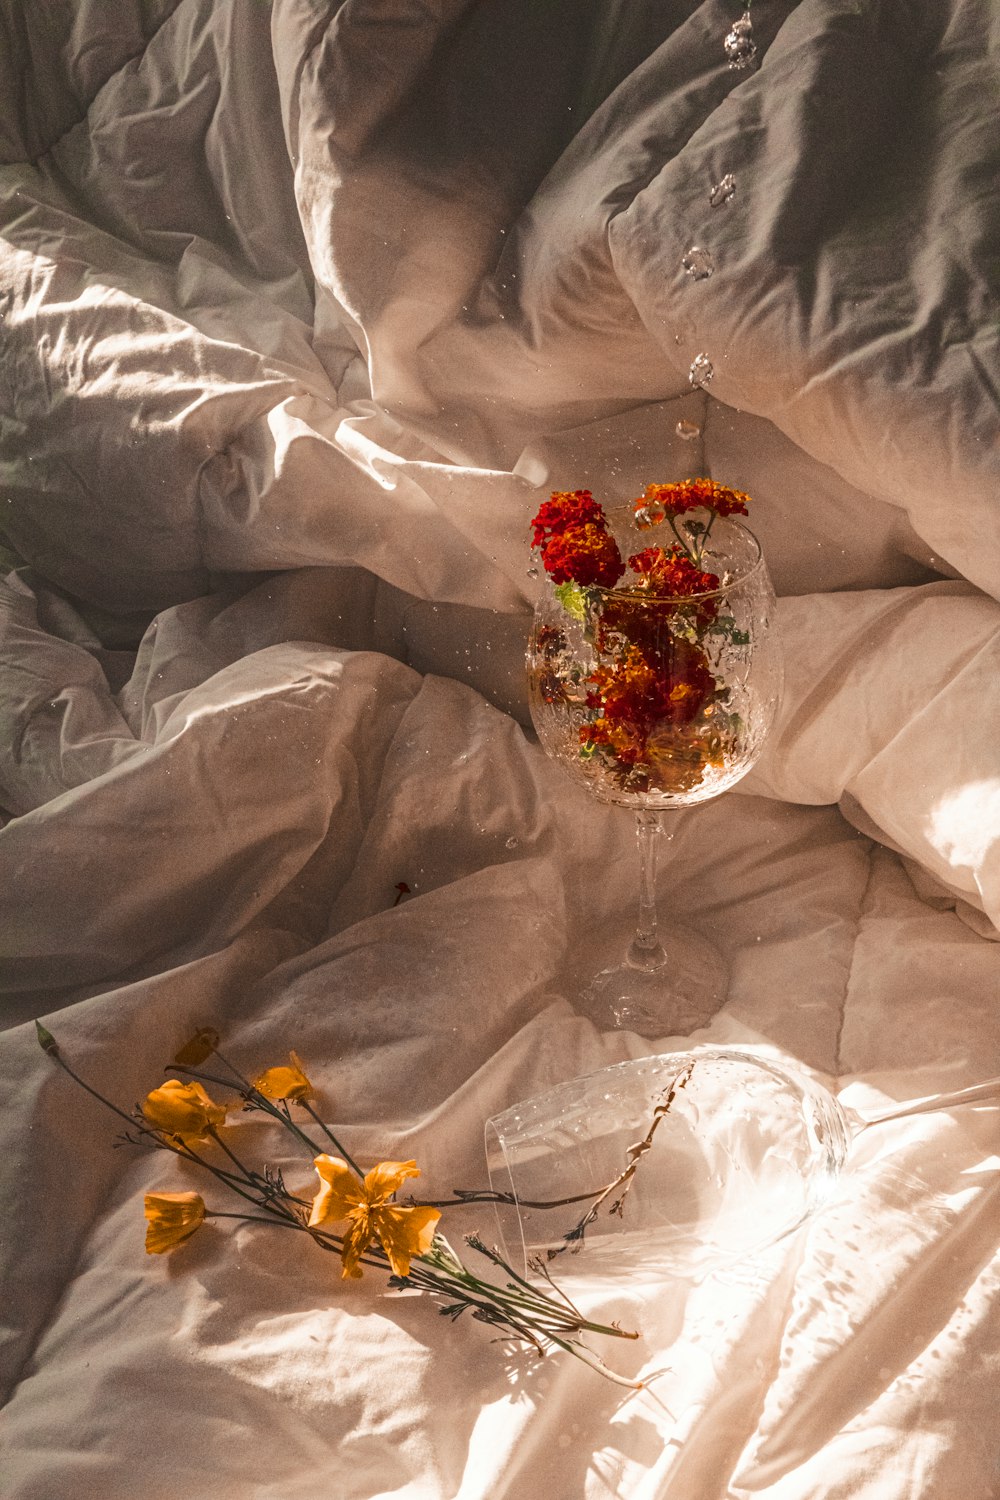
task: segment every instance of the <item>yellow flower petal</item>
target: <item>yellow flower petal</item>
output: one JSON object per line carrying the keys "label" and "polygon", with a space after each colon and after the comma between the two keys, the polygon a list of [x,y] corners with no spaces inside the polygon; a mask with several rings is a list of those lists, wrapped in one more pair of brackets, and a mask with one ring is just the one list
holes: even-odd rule
{"label": "yellow flower petal", "polygon": [[173,1060],[177,1066],[197,1067],[217,1049],[220,1038],[219,1033],[213,1028],[206,1027],[198,1030],[179,1051]]}
{"label": "yellow flower petal", "polygon": [[360,1182],[342,1158],[319,1156],[313,1162],[323,1185],[313,1202],[309,1223],[313,1227],[346,1219],[342,1249],[343,1277],[361,1277],[360,1259],[377,1236],[396,1275],[408,1275],[411,1257],[425,1253],[430,1248],[441,1213],[428,1205],[398,1206],[388,1201],[406,1180],[420,1175],[415,1161],[378,1163]]}
{"label": "yellow flower petal", "polygon": [[365,1202],[362,1185],[343,1159],[326,1155],[322,1155],[314,1159],[314,1166],[321,1180],[322,1186],[314,1199],[309,1220],[310,1228],[345,1219],[352,1209]]}
{"label": "yellow flower petal", "polygon": [[348,1219],[348,1228],[344,1231],[342,1253],[342,1279],[351,1278],[358,1279],[363,1275],[358,1261],[370,1245],[373,1237],[373,1229],[367,1206],[362,1205],[352,1211]]}
{"label": "yellow flower petal", "polygon": [[419,1176],[420,1172],[414,1159],[406,1162],[382,1162],[367,1173],[364,1179],[364,1194],[368,1202],[375,1204],[385,1201],[398,1191],[406,1179]]}
{"label": "yellow flower petal", "polygon": [[160,1254],[183,1242],[195,1232],[204,1220],[206,1212],[205,1205],[200,1195],[194,1192],[147,1194],[144,1198],[144,1214],[147,1221],[145,1247],[148,1254]]}
{"label": "yellow flower petal", "polygon": [[404,1277],[409,1273],[411,1257],[423,1254],[432,1246],[436,1226],[442,1214],[436,1209],[422,1204],[407,1208],[385,1205],[372,1211],[376,1232],[395,1274]]}
{"label": "yellow flower petal", "polygon": [[142,1107],[143,1114],[149,1123],[166,1134],[178,1136],[186,1142],[205,1138],[210,1127],[224,1124],[226,1116],[225,1106],[215,1104],[198,1081],[183,1083],[176,1079],[170,1079],[148,1095]]}
{"label": "yellow flower petal", "polygon": [[315,1094],[310,1081],[303,1070],[299,1057],[293,1050],[290,1054],[290,1066],[278,1066],[267,1070],[254,1081],[254,1087],[267,1098],[274,1100],[301,1100],[314,1098]]}

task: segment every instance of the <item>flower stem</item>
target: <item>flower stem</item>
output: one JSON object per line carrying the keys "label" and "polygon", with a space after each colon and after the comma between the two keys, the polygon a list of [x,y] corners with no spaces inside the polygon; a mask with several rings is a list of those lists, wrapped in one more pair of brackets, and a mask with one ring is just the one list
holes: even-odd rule
{"label": "flower stem", "polygon": [[257,1182],[241,1168],[241,1175],[234,1174],[212,1164],[186,1144],[176,1145],[167,1144],[167,1148],[173,1151],[184,1159],[190,1161],[206,1170],[225,1186],[238,1195],[282,1220],[299,1222],[293,1210],[285,1206],[278,1198],[261,1196],[262,1190]]}
{"label": "flower stem", "polygon": [[532,1209],[545,1209],[561,1207],[591,1200],[599,1190],[577,1194],[554,1200],[530,1200],[517,1197],[514,1193],[490,1189],[455,1189],[452,1197],[440,1200],[419,1199],[419,1205],[439,1208],[457,1206],[463,1206],[473,1203],[501,1203],[516,1207]]}
{"label": "flower stem", "polygon": [[[240,1082],[240,1089],[245,1100],[280,1123],[292,1134],[315,1156],[321,1154],[320,1149],[292,1119],[287,1108],[280,1108],[240,1075],[234,1067],[220,1054],[216,1053]],[[228,1088],[234,1087],[232,1081],[185,1065],[174,1064],[174,1070],[202,1082],[212,1082]]]}
{"label": "flower stem", "polygon": [[365,1174],[329,1128],[306,1099],[301,1099],[301,1103],[351,1169],[362,1179]]}
{"label": "flower stem", "polygon": [[698,558],[692,552],[688,540],[681,534],[676,525],[674,514],[668,514],[668,519],[670,527],[677,541],[685,554],[691,562],[697,564]]}
{"label": "flower stem", "polygon": [[54,1046],[43,1048],[53,1059],[79,1086],[126,1122],[134,1130],[137,1126],[146,1134],[152,1134],[137,1121],[135,1117],[122,1109],[104,1096],[77,1074],[71,1066],[67,1063],[58,1049]]}
{"label": "flower stem", "polygon": [[697,560],[700,565],[712,528],[717,516],[717,512],[713,510],[710,513],[708,522],[700,538],[698,558]]}

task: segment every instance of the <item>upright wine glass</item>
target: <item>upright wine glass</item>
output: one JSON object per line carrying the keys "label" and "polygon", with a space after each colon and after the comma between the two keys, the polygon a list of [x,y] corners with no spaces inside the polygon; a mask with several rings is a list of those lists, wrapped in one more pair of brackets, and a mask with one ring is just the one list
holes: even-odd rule
{"label": "upright wine glass", "polygon": [[[595,1019],[648,1036],[685,1034],[708,1021],[725,998],[726,966],[712,944],[691,930],[673,927],[661,942],[656,913],[656,854],[663,810],[688,807],[718,796],[739,781],[758,759],[774,716],[781,688],[781,663],[773,626],[774,594],[759,544],[749,529],[730,515],[691,504],[693,486],[705,486],[708,497],[722,488],[700,480],[650,488],[667,501],[605,516],[584,491],[599,520],[558,530],[555,520],[535,529],[548,577],[536,609],[526,656],[532,719],[544,750],[598,799],[634,809],[639,853],[639,913],[636,933],[624,955],[596,975],[581,999]],[[613,548],[622,573],[613,587],[586,581],[595,571],[613,577],[618,567],[575,566],[588,547],[593,555]],[[682,494],[682,509],[670,511],[674,491]],[[624,563],[629,551],[644,540],[648,544]]]}

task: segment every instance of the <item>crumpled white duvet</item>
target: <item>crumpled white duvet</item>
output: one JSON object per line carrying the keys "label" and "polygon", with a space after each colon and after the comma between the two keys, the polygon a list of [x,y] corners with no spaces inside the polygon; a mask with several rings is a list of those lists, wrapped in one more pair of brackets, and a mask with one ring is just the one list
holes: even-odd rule
{"label": "crumpled white duvet", "polygon": [[[0,584],[0,1078],[4,1229],[0,1239],[0,1470],[4,1500],[159,1500],[196,1485],[225,1500],[750,1500],[991,1500],[1000,1490],[999,1110],[989,1104],[904,1119],[860,1135],[830,1205],[790,1242],[700,1285],[573,1282],[582,1304],[643,1334],[599,1351],[629,1376],[666,1368],[649,1393],[630,1395],[566,1357],[513,1357],[473,1321],[446,1322],[425,1298],[393,1296],[260,1226],[207,1227],[171,1257],[143,1255],[142,1192],[199,1185],[172,1159],[113,1146],[116,1122],[39,1052],[32,1022],[40,1015],[90,1082],[129,1108],[198,1025],[217,1026],[234,1061],[253,1073],[297,1051],[354,1156],[419,1160],[427,1196],[484,1183],[483,1120],[507,1104],[604,1063],[689,1043],[603,1031],[575,1007],[605,917],[626,933],[636,892],[630,817],[592,802],[545,759],[526,727],[520,660],[530,601],[526,523],[551,487],[626,499],[650,480],[704,472],[748,490],[779,593],[787,692],[765,757],[738,792],[676,817],[660,884],[662,914],[712,935],[731,968],[726,1002],[696,1040],[752,1046],[814,1072],[861,1114],[1000,1074],[1000,815],[995,232],[996,18],[984,0],[932,7],[816,0],[753,7],[762,66],[736,76],[720,54],[731,6],[609,6],[585,26],[575,5],[237,4],[158,0],[26,10],[9,0],[2,15],[0,526],[15,565]],[[246,1115],[231,1127],[246,1148],[310,1180],[269,1127]],[[695,284],[677,268],[692,237],[710,245],[715,275]],[[686,366],[703,349],[717,368],[710,394],[688,389]],[[705,190],[727,170],[738,180],[731,203],[712,209]],[[449,1235],[493,1226],[472,1210],[449,1214]]]}

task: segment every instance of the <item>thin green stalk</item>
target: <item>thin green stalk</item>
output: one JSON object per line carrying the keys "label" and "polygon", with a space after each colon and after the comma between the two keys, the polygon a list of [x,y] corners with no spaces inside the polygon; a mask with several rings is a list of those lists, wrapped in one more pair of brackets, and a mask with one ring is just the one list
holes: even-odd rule
{"label": "thin green stalk", "polygon": [[324,1154],[320,1149],[291,1118],[287,1110],[283,1112],[270,1105],[270,1101],[266,1101],[269,1107],[268,1111],[284,1125],[307,1149],[313,1157]]}
{"label": "thin green stalk", "polygon": [[[242,1094],[246,1101],[275,1119],[293,1134],[314,1156],[322,1154],[319,1147],[312,1141],[292,1119],[287,1110],[282,1110],[246,1080],[242,1080],[243,1084]],[[234,1085],[228,1080],[221,1078],[216,1074],[209,1074],[185,1065],[174,1065],[176,1071],[200,1081],[213,1082],[231,1089]]]}
{"label": "thin green stalk", "polygon": [[[279,1200],[269,1198],[262,1200],[259,1189],[253,1181],[248,1181],[246,1177],[238,1178],[234,1174],[216,1166],[197,1153],[190,1147],[185,1144],[179,1147],[167,1146],[184,1159],[190,1160],[214,1176],[233,1192],[269,1212],[278,1215],[283,1219],[296,1219],[293,1211],[284,1207]],[[241,1181],[253,1191],[246,1191],[246,1186],[240,1186]]]}
{"label": "thin green stalk", "polygon": [[214,1054],[230,1071],[241,1086],[248,1089],[253,1087],[252,1083],[244,1077],[225,1055],[216,1048],[213,1050]]}
{"label": "thin green stalk", "polygon": [[698,559],[693,556],[687,541],[681,535],[677,528],[673,514],[668,514],[668,521],[671,529],[678,542],[685,554],[692,563],[696,563]]}
{"label": "thin green stalk", "polygon": [[482,1202],[503,1203],[515,1207],[534,1209],[546,1209],[567,1206],[592,1200],[602,1189],[578,1194],[555,1200],[529,1200],[517,1197],[514,1193],[489,1189],[471,1190],[457,1189],[452,1197],[440,1200],[419,1199],[420,1206],[442,1207],[463,1206],[473,1203]]}
{"label": "thin green stalk", "polygon": [[137,1123],[133,1115],[129,1114],[113,1103],[82,1079],[64,1059],[53,1036],[36,1020],[36,1031],[40,1044],[45,1052],[84,1090],[128,1123],[132,1129]]}
{"label": "thin green stalk", "polygon": [[207,1132],[210,1136],[237,1167],[247,1183],[269,1200],[281,1199],[304,1206],[308,1206],[308,1201],[286,1191],[272,1192],[270,1183],[266,1177],[245,1165],[230,1148],[219,1134],[216,1127],[210,1126]]}
{"label": "thin green stalk", "polygon": [[482,1280],[463,1265],[461,1274],[445,1270],[439,1272],[437,1262],[428,1262],[435,1268],[435,1274],[443,1274],[452,1284],[484,1296],[491,1302],[525,1310],[530,1309],[557,1327],[607,1333],[626,1338],[638,1338],[638,1334],[597,1324],[585,1319],[564,1294],[561,1294],[569,1309],[570,1316],[545,1293],[521,1276],[494,1251],[489,1250],[480,1240],[472,1239],[472,1248],[511,1275],[518,1284],[504,1287]]}
{"label": "thin green stalk", "polygon": [[306,1099],[302,1099],[300,1102],[327,1137],[341,1156],[359,1177],[363,1178],[364,1174],[358,1165]]}
{"label": "thin green stalk", "polygon": [[[298,1219],[275,1219],[256,1215],[232,1213],[224,1211],[206,1209],[205,1218],[228,1218],[253,1223],[258,1223],[273,1227],[284,1227],[306,1233],[321,1249],[342,1252],[343,1242],[339,1237],[312,1228]],[[359,1259],[360,1263],[378,1270],[384,1270],[388,1267],[383,1260],[363,1255]]]}

